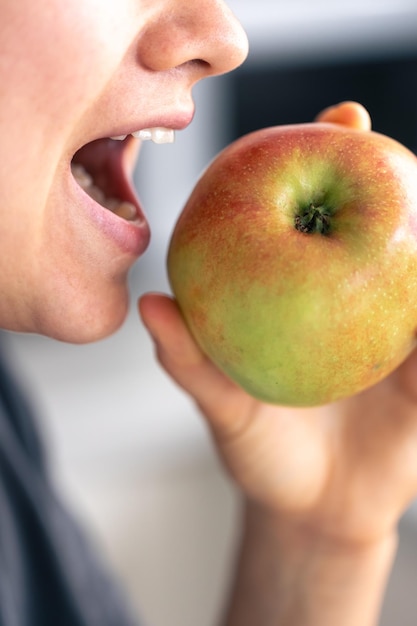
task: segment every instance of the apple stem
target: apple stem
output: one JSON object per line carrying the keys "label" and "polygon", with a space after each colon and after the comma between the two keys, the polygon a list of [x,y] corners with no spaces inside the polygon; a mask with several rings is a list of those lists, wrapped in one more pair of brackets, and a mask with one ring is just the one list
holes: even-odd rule
{"label": "apple stem", "polygon": [[296,229],[305,234],[318,233],[324,235],[328,235],[330,231],[330,215],[324,206],[317,206],[311,203],[308,208],[303,211],[301,215],[296,215],[294,223]]}

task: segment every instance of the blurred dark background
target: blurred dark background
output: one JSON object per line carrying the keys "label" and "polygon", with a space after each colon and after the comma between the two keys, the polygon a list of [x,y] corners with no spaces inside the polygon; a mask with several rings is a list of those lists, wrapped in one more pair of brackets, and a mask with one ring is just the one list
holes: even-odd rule
{"label": "blurred dark background", "polygon": [[417,153],[417,51],[406,54],[393,56],[389,55],[370,60],[366,58],[343,59],[327,63],[319,61],[313,65],[307,61],[285,66],[269,64],[243,67],[229,77],[229,88],[233,97],[233,114],[231,118],[230,139],[261,127],[279,124],[300,123],[313,120],[319,111],[331,104],[347,100],[357,100],[366,106],[371,113],[374,129],[398,140]]}

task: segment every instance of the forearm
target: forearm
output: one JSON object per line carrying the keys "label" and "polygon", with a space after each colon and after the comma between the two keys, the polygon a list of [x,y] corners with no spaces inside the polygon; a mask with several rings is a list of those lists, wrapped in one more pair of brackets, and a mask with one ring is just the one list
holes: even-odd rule
{"label": "forearm", "polygon": [[374,543],[354,546],[337,541],[330,541],[314,532],[308,531],[295,524],[276,520],[253,507],[247,507],[245,527],[234,587],[229,610],[224,622],[225,626],[335,626],[374,626],[377,622],[387,580],[396,550],[397,540],[395,533]]}

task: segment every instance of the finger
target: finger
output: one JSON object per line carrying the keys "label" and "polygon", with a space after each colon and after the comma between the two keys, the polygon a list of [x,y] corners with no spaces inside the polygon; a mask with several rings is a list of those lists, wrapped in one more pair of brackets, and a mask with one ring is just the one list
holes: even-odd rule
{"label": "finger", "polygon": [[241,392],[229,379],[224,376],[202,352],[190,335],[175,301],[170,297],[160,294],[146,294],[139,300],[139,311],[144,324],[150,333],[154,341],[159,362],[171,377],[187,392],[192,395],[197,403],[212,423],[213,428],[221,429],[229,427],[237,408],[236,403],[238,397]]}
{"label": "finger", "polygon": [[185,329],[184,324],[174,300],[169,297],[162,294],[150,294],[143,295],[139,302],[139,312],[144,323],[151,335],[158,350],[165,355],[167,360],[172,361],[174,367],[182,368],[185,367],[199,367],[204,360],[204,357],[195,343],[190,338],[188,333]]}
{"label": "finger", "polygon": [[367,131],[371,129],[371,119],[369,113],[361,104],[355,102],[347,101],[328,108],[323,111],[317,116],[316,121],[321,122],[328,122],[335,123],[355,129]]}
{"label": "finger", "polygon": [[416,348],[400,367],[394,372],[393,376],[402,392],[404,393],[408,400],[415,404],[417,410],[417,350]]}

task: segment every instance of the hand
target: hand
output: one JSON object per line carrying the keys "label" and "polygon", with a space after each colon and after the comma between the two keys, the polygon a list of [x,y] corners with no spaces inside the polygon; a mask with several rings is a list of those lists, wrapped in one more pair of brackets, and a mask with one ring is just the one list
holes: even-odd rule
{"label": "hand", "polygon": [[[308,527],[314,531],[335,539],[355,543],[372,542],[392,532],[400,515],[417,492],[417,383],[417,351],[386,380],[361,394],[335,404],[311,409],[297,409],[272,406],[254,400],[221,373],[201,352],[189,335],[175,302],[169,297],[157,294],[147,294],[140,300],[140,311],[144,322],[154,339],[160,363],[179,385],[192,395],[208,421],[220,454],[230,472],[249,500],[271,514]],[[344,103],[320,113],[317,120],[334,122],[366,131],[370,129],[369,115],[361,106],[353,103]]]}

